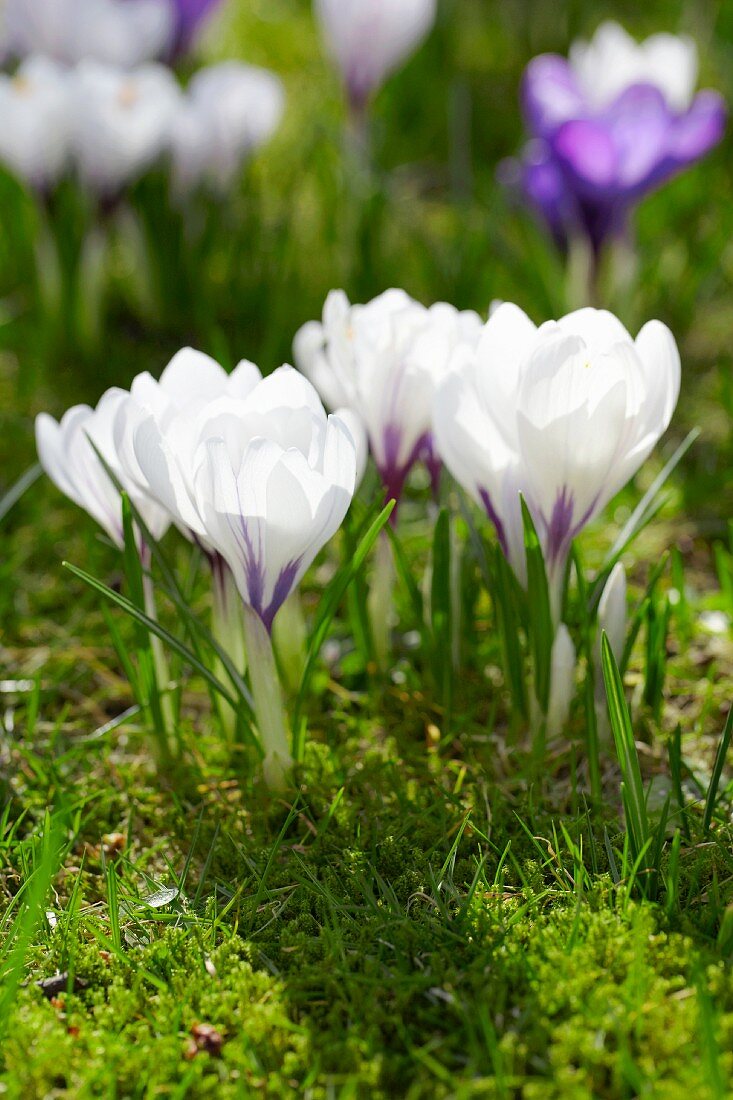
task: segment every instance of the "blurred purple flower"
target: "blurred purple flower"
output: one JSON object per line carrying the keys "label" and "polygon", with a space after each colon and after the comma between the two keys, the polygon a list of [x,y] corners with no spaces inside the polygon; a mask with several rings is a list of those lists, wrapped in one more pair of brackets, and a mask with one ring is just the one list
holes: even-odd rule
{"label": "blurred purple flower", "polygon": [[556,239],[565,246],[572,232],[582,231],[597,253],[608,238],[623,232],[632,205],[689,165],[702,158],[723,138],[727,110],[721,96],[711,90],[694,94],[697,67],[694,43],[660,34],[638,45],[615,24],[604,24],[592,42],[575,45],[568,60],[556,55],[542,55],[530,62],[523,79],[522,102],[526,123],[532,138],[514,175],[526,196],[544,218]]}
{"label": "blurred purple flower", "polygon": [[222,0],[169,0],[174,13],[174,29],[170,52],[172,56],[179,56],[189,50],[199,30],[200,25]]}
{"label": "blurred purple flower", "polygon": [[177,33],[174,47],[177,52],[181,52],[189,47],[193,38],[197,32],[200,24],[222,0],[173,0],[173,4],[177,14]]}

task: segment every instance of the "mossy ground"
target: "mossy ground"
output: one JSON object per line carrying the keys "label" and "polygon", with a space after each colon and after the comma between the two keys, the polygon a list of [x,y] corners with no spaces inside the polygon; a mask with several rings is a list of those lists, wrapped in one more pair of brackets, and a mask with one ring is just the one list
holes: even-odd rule
{"label": "mossy ground", "polygon": [[[696,424],[703,432],[674,475],[667,507],[627,555],[634,605],[664,550],[677,546],[684,577],[670,623],[663,708],[657,713],[644,704],[645,632],[640,633],[627,680],[644,773],[658,806],[670,787],[669,742],[681,725],[686,819],[674,810],[670,830],[687,825],[676,864],[669,844],[654,902],[644,897],[644,877],[618,875],[624,834],[617,767],[609,745],[603,753],[603,803],[589,802],[583,701],[576,702],[568,733],[538,765],[511,715],[489,608],[475,564],[469,568],[464,646],[450,714],[437,701],[428,660],[413,646],[414,616],[402,591],[395,668],[381,676],[359,664],[346,607],[337,619],[308,704],[310,734],[297,798],[272,799],[221,749],[203,684],[185,676],[180,764],[159,774],[145,717],[136,713],[98,599],[59,565],[66,558],[114,585],[122,583],[119,557],[45,480],[34,486],[0,527],[0,806],[0,950],[9,950],[17,900],[50,830],[66,851],[20,961],[21,987],[0,993],[9,1014],[0,1049],[0,1095],[19,1097],[307,1096],[324,1097],[722,1098],[733,1094],[733,862],[730,770],[725,766],[711,831],[703,830],[703,804],[733,685],[732,593],[722,590],[713,552],[731,516],[731,207],[729,143],[707,163],[645,204],[640,216],[635,292],[611,303],[632,329],[651,315],[666,319],[679,339],[684,363],[683,399],[663,456]],[[515,299],[539,320],[567,307],[561,265],[530,220],[508,207],[494,183],[495,162],[518,147],[517,86],[525,61],[614,15],[639,33],[687,27],[701,39],[706,81],[731,94],[731,12],[700,3],[573,4],[560,17],[556,4],[467,0],[445,5],[441,27],[427,48],[377,101],[374,146],[378,177],[357,187],[340,158],[338,92],[323,66],[305,1],[247,1],[207,46],[211,54],[240,53],[285,73],[291,105],[283,133],[252,169],[240,200],[241,233],[223,241],[177,314],[132,319],[123,248],[103,346],[96,354],[54,346],[32,316],[29,292],[17,279],[30,207],[25,202],[1,241],[4,349],[0,361],[0,479],[6,487],[33,461],[32,416],[43,407],[57,412],[145,369],[156,371],[187,340],[233,362],[245,354],[269,369],[289,357],[292,335],[337,284],[363,300],[395,282],[419,296],[485,310],[492,297]],[[581,542],[585,561],[595,567],[661,463],[659,458]],[[417,579],[430,546],[426,493],[415,485],[399,530]],[[472,106],[470,141],[453,116],[467,96]],[[316,572],[305,595],[311,620],[319,588]],[[37,984],[59,972],[69,977],[52,990]],[[204,611],[208,594],[202,579],[193,600]],[[188,554],[181,545],[171,551],[184,573]],[[666,593],[680,582],[668,569],[661,583]]]}

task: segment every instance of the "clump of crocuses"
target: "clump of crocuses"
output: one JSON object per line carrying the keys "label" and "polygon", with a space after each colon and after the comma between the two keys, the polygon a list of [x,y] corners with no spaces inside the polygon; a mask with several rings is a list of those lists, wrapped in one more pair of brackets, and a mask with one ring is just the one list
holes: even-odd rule
{"label": "clump of crocuses", "polygon": [[[328,296],[322,321],[307,324],[296,336],[296,361],[312,381],[287,365],[265,378],[246,360],[228,374],[209,356],[184,348],[156,380],[143,372],[128,390],[108,390],[94,410],[84,405],[69,410],[58,424],[44,413],[37,420],[38,457],[62,492],[88,511],[119,547],[125,542],[120,487],[126,491],[144,526],[137,543],[145,564],[150,564],[146,535],[158,540],[172,524],[201,550],[210,567],[214,591],[214,632],[242,674],[247,661],[267,780],[275,787],[286,782],[291,763],[287,725],[271,641],[272,627],[315,558],[340,527],[361,478],[369,449],[387,497],[399,503],[414,465],[424,462],[436,484],[443,464],[491,520],[500,548],[521,587],[528,585],[527,515],[538,540],[547,581],[551,683],[540,701],[543,727],[551,732],[563,726],[574,691],[575,647],[563,616],[572,541],[636,473],[670,424],[680,389],[680,359],[674,338],[664,323],[649,321],[634,339],[611,312],[586,308],[537,327],[520,308],[507,302],[494,309],[487,323],[444,302],[427,308],[395,288],[365,306],[352,306],[341,291]],[[381,538],[377,553],[375,632],[386,624],[380,658],[388,659],[392,595],[389,539]],[[601,618],[616,650],[622,646],[625,594],[622,572],[615,570],[601,600]],[[328,417],[320,398],[337,411]]]}

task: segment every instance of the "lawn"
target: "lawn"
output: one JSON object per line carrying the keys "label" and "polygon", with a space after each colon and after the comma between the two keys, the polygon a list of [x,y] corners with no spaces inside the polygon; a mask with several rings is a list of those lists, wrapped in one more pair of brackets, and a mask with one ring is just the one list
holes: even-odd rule
{"label": "lawn", "polygon": [[[375,469],[369,468],[344,527],[308,571],[301,589],[310,656],[305,689],[291,683],[279,652],[297,746],[294,784],[273,792],[261,779],[243,720],[228,739],[209,658],[197,663],[191,615],[206,622],[212,597],[200,554],[172,531],[152,559],[162,629],[182,642],[169,652],[175,717],[162,744],[158,699],[140,697],[155,655],[149,635],[114,600],[136,597],[140,566],[41,475],[0,516],[0,1095],[15,1097],[330,1097],[721,1098],[733,1095],[733,785],[727,721],[733,693],[733,453],[731,136],[714,153],[641,203],[620,272],[604,272],[591,293],[635,334],[650,317],[667,323],[681,348],[682,392],[671,426],[637,476],[577,539],[566,621],[581,641],[576,693],[563,731],[537,738],[512,663],[502,558],[488,520],[446,476],[436,502],[421,471],[410,480],[396,525],[375,535],[383,500]],[[207,61],[236,56],[279,73],[288,98],[283,123],[190,245],[162,174],[148,173],[103,224],[103,309],[89,264],[75,252],[91,213],[70,186],[45,210],[7,174],[0,175],[0,501],[35,463],[34,416],[88,402],[146,370],[157,377],[179,347],[200,347],[230,369],[245,357],[268,373],[292,358],[293,337],[335,287],[362,303],[395,285],[423,302],[447,301],[487,316],[490,302],[515,301],[538,323],[586,303],[589,292],[515,194],[497,182],[497,166],[522,146],[519,80],[533,55],[558,51],[611,16],[640,38],[659,30],[692,33],[700,48],[701,82],[733,101],[733,7],[696,0],[553,4],[546,0],[444,0],[435,32],[375,98],[368,151],[344,127],[344,103],[305,0],[225,0],[198,47]],[[624,688],[607,707],[586,606],[619,537],[643,498],[653,514],[621,556],[628,575],[628,650],[622,663]],[[396,559],[389,658],[379,662],[365,612],[384,544]],[[69,281],[55,298],[46,251],[55,232]],[[532,649],[533,610],[513,627]]]}

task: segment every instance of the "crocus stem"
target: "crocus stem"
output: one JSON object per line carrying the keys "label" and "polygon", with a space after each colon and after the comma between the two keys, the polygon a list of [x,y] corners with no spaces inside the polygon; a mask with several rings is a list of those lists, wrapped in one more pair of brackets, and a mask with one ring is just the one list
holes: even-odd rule
{"label": "crocus stem", "polygon": [[393,553],[389,536],[382,531],[377,543],[368,604],[376,660],[381,669],[385,669],[388,665],[391,652],[391,635],[394,618],[393,600],[395,579],[395,569]]}
{"label": "crocus stem", "polygon": [[364,176],[368,176],[371,169],[371,144],[370,123],[368,103],[350,104],[345,136],[346,153],[358,173]]}
{"label": "crocus stem", "polygon": [[[155,676],[160,699],[161,711],[166,737],[166,752],[167,750],[167,735],[174,726],[174,717],[172,699],[168,689],[170,682],[170,671],[161,640],[156,635],[150,634],[150,642]],[[158,622],[156,604],[152,579],[143,562],[143,589],[144,609],[147,616],[154,622]]]}
{"label": "crocus stem", "polygon": [[462,617],[463,610],[462,603],[462,562],[461,553],[462,545],[458,534],[456,521],[452,517],[450,525],[450,541],[451,545],[450,566],[451,612],[452,621],[451,626],[451,656],[453,669],[456,670],[460,667],[461,649]]}
{"label": "crocus stem", "polygon": [[212,562],[213,595],[213,619],[212,624],[214,637],[224,651],[231,659],[237,671],[243,675],[246,669],[246,652],[242,622],[241,601],[233,576],[229,568],[219,557]]}
{"label": "crocus stem", "polygon": [[560,563],[556,563],[547,570],[547,577],[551,615],[554,631],[558,628],[562,615],[565,581],[566,559],[563,559]]}
{"label": "crocus stem", "polygon": [[288,690],[293,693],[298,692],[306,662],[307,640],[307,629],[300,594],[296,590],[286,600],[277,614],[273,626],[273,642]]}
{"label": "crocus stem", "polygon": [[[211,561],[213,596],[212,633],[217,643],[231,660],[239,673],[243,675],[246,669],[246,654],[242,616],[242,605],[232,573],[224,561],[216,555]],[[235,709],[223,699],[217,698],[217,708],[224,733],[229,741],[233,741],[236,729],[237,714]],[[217,657],[216,666],[216,675],[222,682],[227,683],[228,678],[222,662]]]}
{"label": "crocus stem", "polygon": [[40,300],[44,317],[51,320],[55,327],[59,322],[63,306],[63,277],[57,243],[48,220],[42,215],[35,244],[36,273]]}
{"label": "crocus stem", "polygon": [[95,351],[100,344],[103,326],[105,283],[107,271],[108,240],[104,228],[93,227],[89,232],[84,242],[80,259],[79,279],[76,289],[76,316],[79,338],[88,353]]}
{"label": "crocus stem", "polygon": [[282,691],[277,671],[270,635],[258,614],[245,604],[244,609],[244,634],[249,663],[249,670],[256,720],[264,753],[263,771],[266,784],[271,790],[282,790],[288,787],[293,763],[286,717],[283,702]]}
{"label": "crocus stem", "polygon": [[585,236],[577,235],[570,240],[567,261],[567,276],[566,295],[568,309],[572,310],[595,304],[598,296],[598,282],[599,266],[590,241]]}

